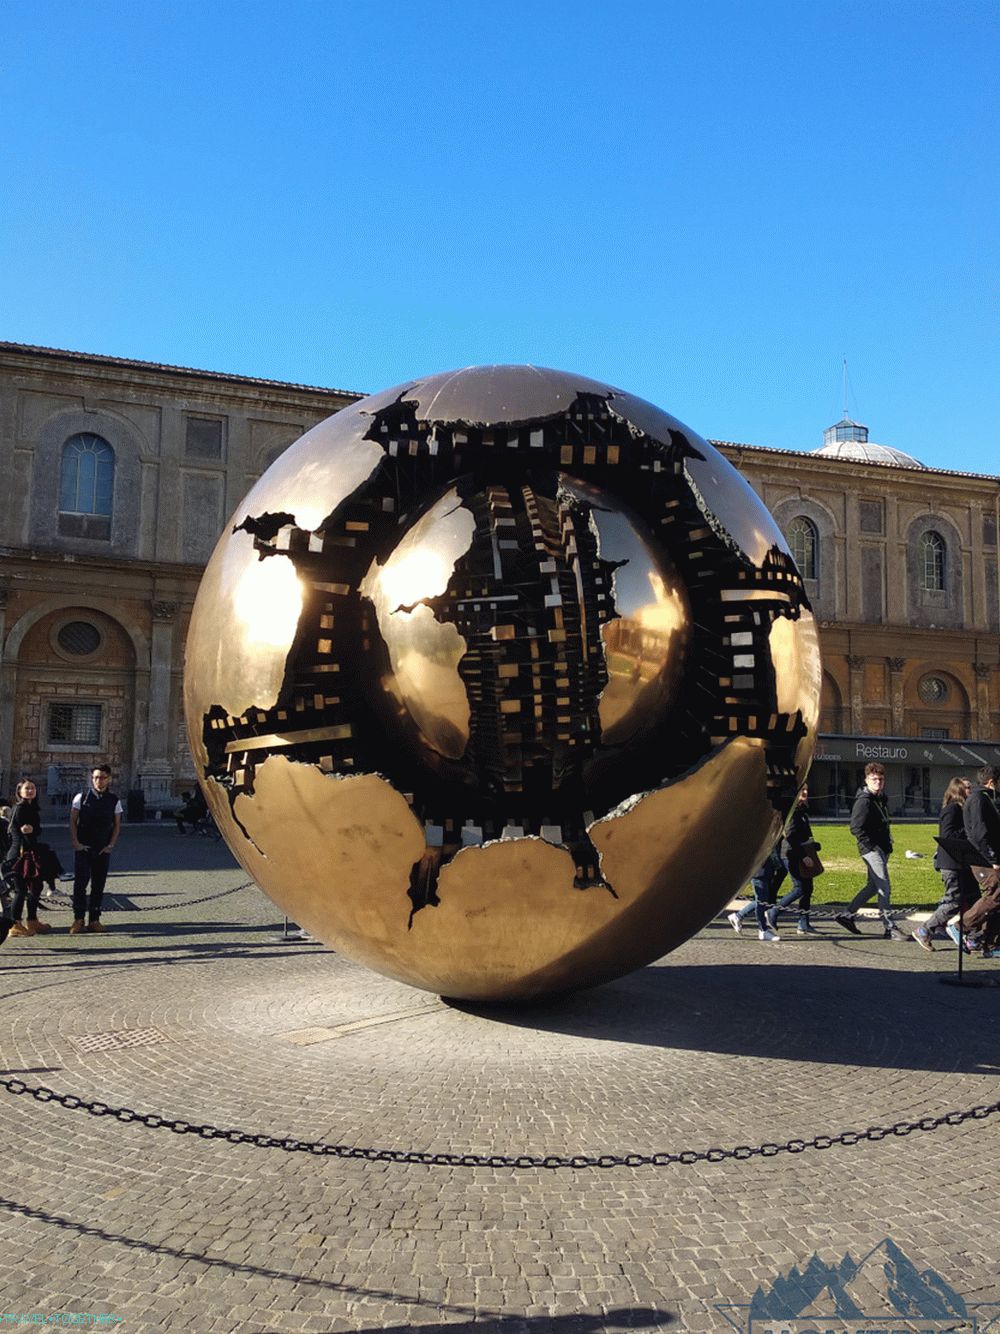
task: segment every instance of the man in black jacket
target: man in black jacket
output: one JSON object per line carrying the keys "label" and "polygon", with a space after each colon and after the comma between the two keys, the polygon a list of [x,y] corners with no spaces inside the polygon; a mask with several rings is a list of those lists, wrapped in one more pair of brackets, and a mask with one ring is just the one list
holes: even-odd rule
{"label": "man in black jacket", "polygon": [[885,771],[883,765],[873,762],[865,767],[865,784],[857,793],[851,815],[850,829],[867,870],[867,879],[844,913],[836,915],[835,920],[853,935],[862,935],[855,921],[856,910],[876,895],[883,924],[883,938],[904,943],[911,939],[896,928],[890,913],[890,899],[891,889],[888,871],[888,858],[892,850],[887,798],[884,793]]}
{"label": "man in black jacket", "polygon": [[986,765],[977,772],[977,781],[963,807],[963,820],[966,837],[987,864],[996,869],[1000,868],[1000,811],[996,806],[997,784],[1000,779],[1000,767]]}

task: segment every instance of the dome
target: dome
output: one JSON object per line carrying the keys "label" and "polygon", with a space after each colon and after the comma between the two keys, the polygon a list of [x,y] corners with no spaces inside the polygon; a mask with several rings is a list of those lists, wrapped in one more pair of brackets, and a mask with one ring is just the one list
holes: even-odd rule
{"label": "dome", "polygon": [[924,469],[925,465],[903,451],[888,446],[866,441],[843,441],[825,445],[813,451],[816,455],[858,462],[873,463],[898,467]]}
{"label": "dome", "polygon": [[868,427],[849,418],[845,415],[842,420],[824,431],[824,445],[811,453],[827,457],[838,458],[856,462],[875,463],[889,466],[924,469],[924,465],[908,454],[894,448],[868,441]]}

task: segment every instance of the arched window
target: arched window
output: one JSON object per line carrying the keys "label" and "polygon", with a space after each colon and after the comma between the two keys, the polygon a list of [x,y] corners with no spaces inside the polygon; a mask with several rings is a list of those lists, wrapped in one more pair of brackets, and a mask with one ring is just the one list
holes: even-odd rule
{"label": "arched window", "polygon": [[936,531],[928,530],[921,535],[919,543],[919,564],[918,569],[920,584],[923,589],[929,591],[943,591],[945,587],[945,558],[946,548],[944,538]]}
{"label": "arched window", "polygon": [[60,509],[66,513],[89,514],[111,517],[112,509],[114,470],[114,453],[110,445],[99,436],[91,434],[79,434],[70,438],[63,447]]}
{"label": "arched window", "polygon": [[105,439],[90,433],[79,433],[67,440],[63,446],[60,488],[60,532],[66,535],[102,539],[109,539],[113,502],[115,459],[114,451]]}
{"label": "arched window", "polygon": [[791,520],[788,529],[788,539],[791,552],[799,571],[803,579],[814,580],[818,579],[818,555],[819,545],[817,528],[812,521],[804,516],[797,516]]}

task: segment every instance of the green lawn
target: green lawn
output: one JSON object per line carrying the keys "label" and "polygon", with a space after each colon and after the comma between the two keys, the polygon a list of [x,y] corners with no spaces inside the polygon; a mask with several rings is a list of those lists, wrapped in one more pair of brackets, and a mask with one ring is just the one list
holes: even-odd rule
{"label": "green lawn", "polygon": [[[940,875],[933,869],[932,860],[936,846],[934,839],[939,827],[935,824],[898,824],[893,827],[894,850],[889,862],[893,906],[932,906],[937,904],[943,891]],[[826,825],[813,823],[813,832],[822,849],[820,854],[826,872],[816,880],[813,898],[814,905],[849,902],[865,881],[865,869],[846,823]],[[906,849],[924,854],[921,859],[905,858]],[[791,887],[787,879],[780,889],[779,895]]]}

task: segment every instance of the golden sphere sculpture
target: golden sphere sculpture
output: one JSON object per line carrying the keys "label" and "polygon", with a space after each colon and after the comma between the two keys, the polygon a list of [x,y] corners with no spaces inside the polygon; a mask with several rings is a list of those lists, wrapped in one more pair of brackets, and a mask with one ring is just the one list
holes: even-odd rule
{"label": "golden sphere sculpture", "polygon": [[715,448],[668,414],[635,396],[580,376],[527,366],[490,366],[437,375],[362,399],[317,425],[284,452],[252,488],[218,542],[197,595],[187,645],[185,706],[191,746],[211,811],[239,862],[284,912],[332,947],[380,972],[450,997],[480,1000],[524,999],[604,982],[661,957],[702,927],[747,880],[776,838],[809,768],[819,710],[820,665],[814,617],[785,540],[757,495]]}

